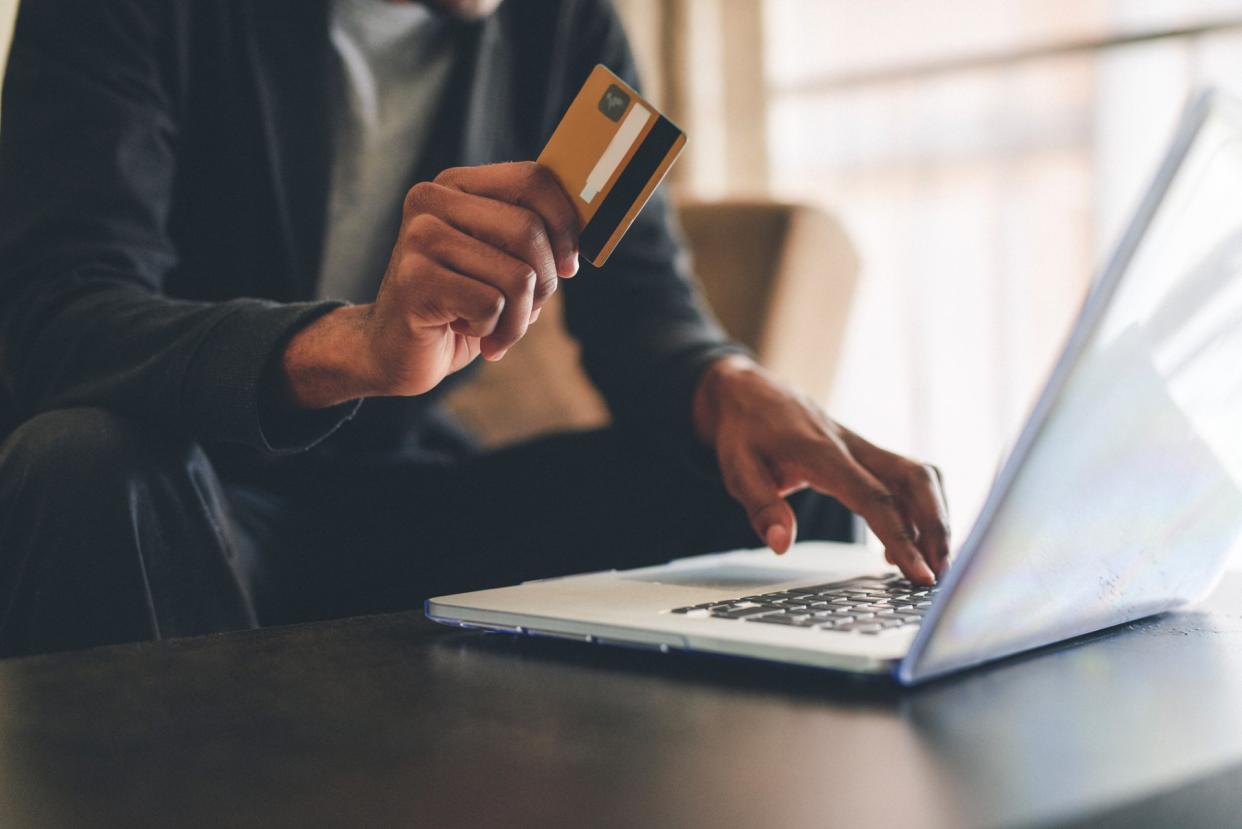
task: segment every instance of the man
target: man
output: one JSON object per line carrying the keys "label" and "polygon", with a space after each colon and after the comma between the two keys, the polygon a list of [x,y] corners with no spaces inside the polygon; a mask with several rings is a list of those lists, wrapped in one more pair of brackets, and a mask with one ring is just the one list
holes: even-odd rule
{"label": "man", "polygon": [[[633,82],[633,62],[616,16],[603,2],[448,2],[435,8],[366,0],[109,0],[25,0],[20,9],[4,92],[0,155],[0,369],[4,397],[0,455],[0,654],[9,655],[413,606],[425,595],[758,543],[782,553],[795,540],[797,508],[804,531],[826,538],[848,533],[849,516],[828,495],[863,516],[910,579],[928,584],[947,562],[947,530],[939,487],[932,470],[869,444],[775,381],[725,338],[699,304],[661,198],[652,200],[604,269],[578,263],[575,213],[552,176],[531,162],[492,163],[534,158],[593,64],[603,62]],[[618,425],[602,432],[563,436],[481,456],[434,405],[439,394],[475,357],[504,359],[564,279],[566,319]]]}

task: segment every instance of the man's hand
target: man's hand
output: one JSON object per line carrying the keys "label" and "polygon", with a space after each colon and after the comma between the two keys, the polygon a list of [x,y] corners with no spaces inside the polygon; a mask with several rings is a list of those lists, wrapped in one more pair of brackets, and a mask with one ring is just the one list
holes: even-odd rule
{"label": "man's hand", "polygon": [[572,277],[578,270],[578,220],[573,205],[551,172],[533,161],[447,170],[431,182],[418,183],[407,194],[400,231],[375,302],[331,311],[293,337],[282,359],[290,400],[301,408],[321,408],[360,397],[422,394],[481,354],[488,360],[500,360],[538,317],[542,306],[557,289],[558,277]]}
{"label": "man's hand", "polygon": [[884,545],[886,559],[914,583],[932,584],[948,565],[948,518],[938,470],[876,447],[829,419],[820,408],[779,384],[761,368],[745,357],[727,357],[709,366],[697,388],[694,401],[694,424],[699,437],[715,449],[726,488],[745,508],[756,533],[777,553],[785,553],[796,538],[795,516],[784,496],[808,487],[835,498],[865,519]]}

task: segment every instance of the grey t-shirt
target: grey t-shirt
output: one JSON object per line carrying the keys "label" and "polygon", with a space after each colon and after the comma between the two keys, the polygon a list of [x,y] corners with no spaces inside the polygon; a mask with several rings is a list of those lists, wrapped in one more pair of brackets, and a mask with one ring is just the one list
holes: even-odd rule
{"label": "grey t-shirt", "polygon": [[338,63],[338,80],[332,106],[334,155],[318,296],[355,302],[372,301],[383,276],[399,228],[403,199],[426,141],[451,65],[451,50],[444,22],[420,3],[392,3],[385,0],[332,0],[330,38]]}

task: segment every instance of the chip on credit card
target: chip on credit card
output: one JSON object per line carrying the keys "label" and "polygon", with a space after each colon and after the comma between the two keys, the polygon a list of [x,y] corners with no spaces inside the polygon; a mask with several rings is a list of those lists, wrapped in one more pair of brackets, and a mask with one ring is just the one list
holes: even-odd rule
{"label": "chip on credit card", "polygon": [[556,175],[573,201],[581,223],[580,254],[594,266],[602,266],[680,153],[686,140],[683,132],[606,67],[597,64],[571,104],[537,160]]}

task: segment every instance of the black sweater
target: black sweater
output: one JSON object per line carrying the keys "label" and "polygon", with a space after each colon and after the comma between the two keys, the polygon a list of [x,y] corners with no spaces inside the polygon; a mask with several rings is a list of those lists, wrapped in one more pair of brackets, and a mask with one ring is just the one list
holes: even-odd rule
{"label": "black sweater", "polygon": [[[315,412],[285,412],[274,404],[276,360],[285,341],[334,303],[314,302],[330,166],[327,0],[23,0],[18,17],[0,112],[0,435],[39,412],[73,406],[107,407],[192,436],[207,445],[256,455],[307,450],[381,455],[416,442],[436,424],[435,401],[442,389],[411,399],[375,399]],[[483,22],[453,24],[456,60],[417,178],[430,178],[448,166],[534,158],[594,63],[604,63],[634,83],[634,66],[622,28],[609,5],[595,0],[510,0]],[[568,329],[581,342],[583,362],[620,423],[666,435],[686,432],[694,381],[709,360],[734,349],[702,306],[663,198],[657,193],[604,268],[589,267],[563,285]]]}

